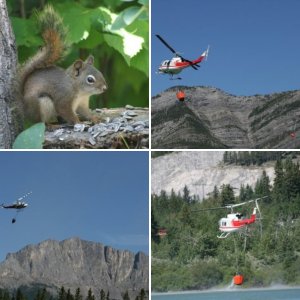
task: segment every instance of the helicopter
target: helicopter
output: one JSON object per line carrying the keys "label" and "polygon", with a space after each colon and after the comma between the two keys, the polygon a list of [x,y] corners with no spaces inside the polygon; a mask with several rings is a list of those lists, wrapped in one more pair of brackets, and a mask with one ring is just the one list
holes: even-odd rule
{"label": "helicopter", "polygon": [[209,45],[208,47],[198,58],[194,60],[190,60],[186,59],[171,47],[160,35],[156,34],[156,36],[171,52],[175,54],[175,58],[174,56],[171,60],[164,60],[161,64],[158,69],[158,73],[161,74],[168,74],[170,75],[170,79],[182,79],[181,77],[173,78],[174,74],[178,74],[184,69],[188,67],[191,67],[196,70],[200,67],[199,63],[203,61],[203,59],[208,57],[209,49]]}
{"label": "helicopter", "polygon": [[[0,207],[4,208],[5,209],[16,209],[18,214],[18,212],[19,212],[28,206],[28,203],[21,201],[32,193],[33,192],[29,192],[18,199],[14,203],[6,205],[5,204],[1,204]],[[12,220],[12,223],[14,223],[16,222],[16,218],[15,216]]]}
{"label": "helicopter", "polygon": [[[219,220],[219,230],[222,232],[217,237],[221,239],[227,238],[231,233],[236,232],[240,232],[245,229],[246,229],[248,225],[254,223],[258,220],[257,215],[257,211],[259,214],[259,219],[261,219],[261,213],[259,208],[258,201],[262,199],[269,197],[265,196],[263,197],[251,200],[236,204],[229,204],[222,207],[209,208],[205,209],[197,210],[202,211],[222,209],[230,209],[231,213],[227,214],[227,217],[224,217]],[[242,213],[236,212],[233,211],[233,208],[251,203],[255,202],[255,206],[251,215],[250,218],[245,218]]]}

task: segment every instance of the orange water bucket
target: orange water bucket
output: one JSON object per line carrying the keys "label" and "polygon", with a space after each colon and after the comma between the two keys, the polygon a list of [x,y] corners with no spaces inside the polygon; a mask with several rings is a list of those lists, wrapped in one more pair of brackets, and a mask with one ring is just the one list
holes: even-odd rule
{"label": "orange water bucket", "polygon": [[180,101],[184,101],[185,97],[185,93],[182,91],[178,91],[176,94],[178,100]]}
{"label": "orange water bucket", "polygon": [[244,279],[243,275],[239,274],[237,276],[236,274],[233,278],[233,280],[235,285],[242,285],[244,280]]}

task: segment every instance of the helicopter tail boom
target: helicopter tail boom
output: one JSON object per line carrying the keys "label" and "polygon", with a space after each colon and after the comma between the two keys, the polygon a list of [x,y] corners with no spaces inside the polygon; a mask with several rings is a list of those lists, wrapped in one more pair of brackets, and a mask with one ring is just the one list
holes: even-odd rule
{"label": "helicopter tail boom", "polygon": [[203,59],[204,59],[208,60],[207,59],[209,51],[209,45],[207,49],[207,50],[204,51],[201,55],[202,56],[200,56],[195,60],[191,62],[194,64],[200,63]]}

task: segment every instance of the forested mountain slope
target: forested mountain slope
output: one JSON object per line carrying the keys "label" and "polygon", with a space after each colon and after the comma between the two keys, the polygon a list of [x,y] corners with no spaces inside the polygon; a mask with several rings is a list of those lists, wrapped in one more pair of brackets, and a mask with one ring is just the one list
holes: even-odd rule
{"label": "forested mountain slope", "polygon": [[[256,179],[254,187],[241,187],[239,194],[235,196],[233,187],[229,184],[225,184],[221,188],[217,188],[201,202],[194,200],[187,187],[179,194],[174,192],[167,194],[163,191],[152,195],[151,237],[152,241],[152,290],[157,291],[165,291],[197,289],[204,289],[216,286],[230,287],[232,281],[232,277],[238,272],[244,275],[245,279],[244,287],[259,287],[279,284],[300,285],[300,175],[299,164],[289,156],[279,159],[275,162],[273,185],[270,184],[270,179],[266,172],[262,172]],[[199,211],[204,208],[223,206],[227,204],[238,203],[265,196],[269,196],[258,202],[262,213],[262,221],[248,226],[246,234],[232,234],[225,239],[218,239],[218,220],[229,212],[225,210]],[[255,205],[250,203],[235,210],[249,217]]]}
{"label": "forested mountain slope", "polygon": [[[251,149],[269,148],[288,149],[299,148],[300,142],[298,135],[300,127],[299,121],[300,113],[300,91],[291,91],[267,95],[241,96],[234,96],[214,87],[173,87],[152,98],[151,108],[152,116],[152,149],[193,149],[228,148]],[[177,89],[184,89],[186,96],[186,102],[180,103],[176,98]]]}

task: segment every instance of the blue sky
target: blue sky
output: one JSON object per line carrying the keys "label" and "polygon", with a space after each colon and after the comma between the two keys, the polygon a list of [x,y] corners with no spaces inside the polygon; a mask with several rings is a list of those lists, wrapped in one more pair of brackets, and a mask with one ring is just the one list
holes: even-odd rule
{"label": "blue sky", "polygon": [[29,191],[34,192],[26,199],[30,206],[18,214],[16,223],[12,225],[11,220],[15,215],[15,211],[0,209],[0,237],[1,241],[0,254],[0,262],[4,259],[8,252],[14,252],[29,244],[35,244],[47,239],[61,240],[75,236],[87,240],[99,242],[120,249],[126,249],[134,252],[141,251],[148,253],[148,235],[149,225],[148,207],[149,189],[148,152],[112,152],[0,152],[1,180],[0,203],[10,203]]}
{"label": "blue sky", "polygon": [[[261,94],[300,89],[300,0],[212,0],[207,1],[201,0],[152,0],[152,51],[152,69],[151,74],[152,92],[153,96],[169,87],[180,84],[191,86],[213,86],[235,95],[248,95]],[[154,35],[159,34],[184,57],[191,60],[197,58],[210,44],[210,52],[207,62],[203,62],[199,71],[189,68],[181,72],[182,81],[169,80],[168,75],[160,75],[154,74],[162,60],[171,58],[172,54]]]}

